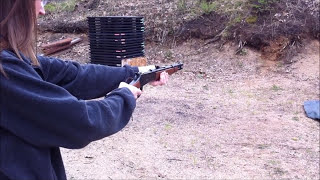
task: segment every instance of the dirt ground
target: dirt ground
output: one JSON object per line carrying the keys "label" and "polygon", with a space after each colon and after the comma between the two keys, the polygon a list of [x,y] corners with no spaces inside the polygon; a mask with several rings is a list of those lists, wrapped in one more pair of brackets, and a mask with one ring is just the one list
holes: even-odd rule
{"label": "dirt ground", "polygon": [[[62,149],[63,158],[65,163],[68,179],[72,180],[79,179],[286,179],[319,179],[319,165],[320,159],[319,152],[319,122],[306,117],[302,106],[305,101],[319,99],[319,42],[314,40],[308,40],[304,49],[293,60],[294,64],[288,64],[262,59],[260,53],[244,48],[244,55],[234,55],[237,47],[232,44],[225,45],[223,49],[219,51],[213,43],[205,46],[201,40],[190,40],[181,45],[170,48],[150,43],[146,44],[146,55],[149,64],[171,64],[178,61],[184,63],[184,69],[172,75],[168,84],[160,87],[145,86],[142,96],[138,99],[136,109],[130,122],[123,130],[114,135],[92,143],[83,149],[77,150]],[[44,34],[39,37],[39,44],[61,37],[77,37],[82,36],[85,40],[71,49],[54,56],[65,59],[70,59],[83,63],[89,62],[89,49],[87,40],[85,35],[62,34]]]}

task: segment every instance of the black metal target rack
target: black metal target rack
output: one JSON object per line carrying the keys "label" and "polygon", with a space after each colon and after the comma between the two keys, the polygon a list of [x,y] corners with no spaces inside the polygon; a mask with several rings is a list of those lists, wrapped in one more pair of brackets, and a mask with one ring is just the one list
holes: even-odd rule
{"label": "black metal target rack", "polygon": [[90,53],[91,63],[95,64],[99,64],[111,66],[122,66],[122,60],[129,58],[141,57],[145,56],[144,45],[144,18],[139,16],[108,16],[106,17],[88,17],[89,37],[90,49]]}

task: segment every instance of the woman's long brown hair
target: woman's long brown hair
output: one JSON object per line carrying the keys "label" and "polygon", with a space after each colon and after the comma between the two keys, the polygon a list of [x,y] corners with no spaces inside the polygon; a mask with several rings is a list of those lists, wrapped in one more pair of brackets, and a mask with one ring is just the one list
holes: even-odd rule
{"label": "woman's long brown hair", "polygon": [[[30,58],[34,65],[40,65],[36,57],[34,48],[35,46],[35,37],[36,23],[35,0],[0,0],[0,52],[5,49],[13,50],[18,57],[22,59],[20,53],[24,54],[26,57]],[[0,63],[0,70],[4,73],[2,68]]]}

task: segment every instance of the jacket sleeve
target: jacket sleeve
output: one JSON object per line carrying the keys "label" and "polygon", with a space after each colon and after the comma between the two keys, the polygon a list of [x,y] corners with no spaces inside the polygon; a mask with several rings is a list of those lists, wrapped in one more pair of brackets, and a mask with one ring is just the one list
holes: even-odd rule
{"label": "jacket sleeve", "polygon": [[66,90],[58,85],[43,81],[31,66],[20,60],[3,60],[2,64],[7,77],[0,75],[1,101],[2,106],[0,120],[0,126],[4,128],[33,145],[44,147],[82,148],[91,142],[113,134],[121,130],[128,122],[135,108],[136,102],[130,90],[126,88],[114,89],[105,99],[86,101],[77,99]]}
{"label": "jacket sleeve", "polygon": [[38,58],[41,64],[41,67],[44,78],[44,80],[53,83],[62,87],[69,91],[71,94],[80,99],[92,99],[104,96],[106,94],[116,88],[117,88],[120,83],[134,77],[135,72],[138,72],[138,68],[129,66],[119,67],[114,67],[92,64],[80,65],[78,62],[64,61],[55,58],[51,58],[40,56]]}

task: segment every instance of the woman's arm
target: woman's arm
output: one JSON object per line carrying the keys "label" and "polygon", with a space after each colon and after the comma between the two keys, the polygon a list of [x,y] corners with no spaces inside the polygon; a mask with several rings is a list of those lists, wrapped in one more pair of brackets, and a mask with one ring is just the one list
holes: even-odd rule
{"label": "woman's arm", "polygon": [[[1,127],[11,132],[29,143],[42,147],[53,147],[80,148],[91,142],[113,134],[121,130],[128,122],[132,114],[136,104],[135,98],[128,88],[118,88],[109,93],[107,97],[103,99],[95,101],[89,101],[79,100],[72,95],[65,89],[60,86],[42,80],[29,64],[17,59],[2,59],[2,65],[8,77],[0,75],[0,89],[1,87],[0,102],[1,110],[0,123]],[[64,80],[55,81],[63,86],[73,86],[73,81]],[[86,78],[85,76],[76,74],[74,80],[74,85]],[[63,70],[71,73],[71,77],[74,72],[83,73],[82,70],[78,71],[73,71]],[[64,78],[55,78],[52,73],[51,80],[59,80]],[[61,67],[76,68],[71,65],[65,66],[61,64]],[[57,76],[69,77],[62,74]]]}
{"label": "woman's arm", "polygon": [[41,68],[44,76],[44,80],[62,87],[69,91],[71,94],[80,99],[91,99],[101,97],[118,87],[120,83],[125,81],[130,78],[134,77],[135,73],[139,71],[137,67],[124,66],[126,67],[111,67],[100,65],[89,64],[85,65],[80,65],[78,62],[64,61],[54,58],[51,58],[39,56],[38,58],[41,64]]}

